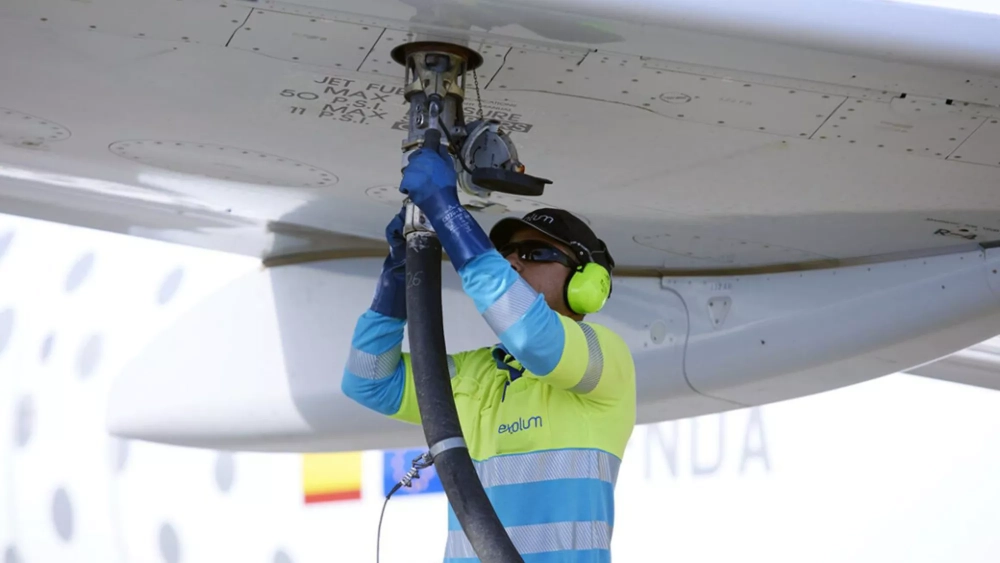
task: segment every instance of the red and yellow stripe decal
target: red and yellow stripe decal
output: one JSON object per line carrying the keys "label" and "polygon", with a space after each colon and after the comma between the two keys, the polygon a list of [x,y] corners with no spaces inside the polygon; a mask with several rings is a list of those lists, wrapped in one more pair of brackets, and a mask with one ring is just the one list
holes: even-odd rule
{"label": "red and yellow stripe decal", "polygon": [[361,498],[362,463],[362,452],[338,452],[336,453],[312,453],[303,455],[303,483],[304,499],[306,504],[348,500],[356,500]]}

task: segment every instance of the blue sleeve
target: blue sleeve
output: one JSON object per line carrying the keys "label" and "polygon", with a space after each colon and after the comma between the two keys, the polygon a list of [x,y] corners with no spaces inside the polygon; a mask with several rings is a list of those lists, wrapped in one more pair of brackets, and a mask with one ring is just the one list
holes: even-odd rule
{"label": "blue sleeve", "polygon": [[402,357],[402,343],[406,321],[384,315],[369,309],[358,319],[352,340],[348,361],[345,367],[341,387],[343,393],[360,404],[385,415],[392,415],[398,412],[402,401],[406,377],[405,367]]}
{"label": "blue sleeve", "polygon": [[565,345],[565,331],[558,314],[548,306],[543,295],[538,293],[520,277],[507,260],[495,250],[490,250],[468,261],[459,271],[465,292],[472,298],[479,312],[510,353],[519,360],[524,367],[536,375],[543,376],[553,371],[559,362]]}

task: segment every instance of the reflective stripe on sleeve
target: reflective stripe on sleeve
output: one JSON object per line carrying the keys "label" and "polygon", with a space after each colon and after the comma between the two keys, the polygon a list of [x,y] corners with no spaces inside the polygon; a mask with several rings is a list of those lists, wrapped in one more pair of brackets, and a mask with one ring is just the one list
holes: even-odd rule
{"label": "reflective stripe on sleeve", "polygon": [[538,296],[537,292],[522,279],[518,277],[516,281],[491,305],[483,313],[484,318],[495,334],[502,335],[525,314]]}
{"label": "reflective stripe on sleeve", "polygon": [[587,393],[593,391],[599,384],[604,367],[604,362],[603,355],[597,335],[593,328],[588,325],[580,322],[578,326],[582,329],[586,339],[588,352],[588,362],[587,367],[581,379],[570,391],[578,393]]}
{"label": "reflective stripe on sleeve", "polygon": [[388,351],[378,355],[367,353],[352,347],[347,364],[347,371],[356,376],[364,379],[375,380],[383,379],[394,374],[401,358],[402,343],[400,342]]}

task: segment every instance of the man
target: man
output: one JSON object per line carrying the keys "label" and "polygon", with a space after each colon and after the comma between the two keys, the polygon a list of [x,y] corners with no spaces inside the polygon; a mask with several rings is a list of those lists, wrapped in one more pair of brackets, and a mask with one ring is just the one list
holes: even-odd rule
{"label": "man", "polygon": [[[546,209],[498,222],[488,237],[458,200],[454,167],[448,156],[423,148],[411,156],[400,187],[428,217],[471,299],[501,342],[495,346],[448,355],[454,397],[466,441],[484,487],[500,519],[521,555],[537,554],[525,561],[608,562],[614,518],[614,488],[621,459],[635,422],[636,401],[634,363],[624,340],[606,327],[584,321],[584,315],[600,309],[611,290],[609,273],[614,263],[606,247],[581,220],[562,210]],[[405,321],[405,246],[402,211],[385,230],[390,246],[371,307],[359,318],[342,384],[343,393],[361,404],[398,420],[420,424],[409,354],[400,353]],[[445,561],[478,561],[450,505]]]}

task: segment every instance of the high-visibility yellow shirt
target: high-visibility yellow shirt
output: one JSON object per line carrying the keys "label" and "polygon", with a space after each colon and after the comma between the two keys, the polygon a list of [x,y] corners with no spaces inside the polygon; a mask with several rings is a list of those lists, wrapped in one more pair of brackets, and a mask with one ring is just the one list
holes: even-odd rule
{"label": "high-visibility yellow shirt", "polygon": [[[570,319],[555,312],[514,272],[515,280],[503,279],[493,299],[480,300],[481,294],[470,290],[478,257],[461,272],[466,289],[501,340],[499,345],[448,355],[448,363],[456,405],[463,433],[480,479],[500,519],[526,563],[610,562],[610,545],[614,523],[614,490],[620,464],[636,419],[635,369],[629,348],[619,336],[603,325]],[[342,385],[345,393],[363,405],[396,419],[419,425],[420,421],[409,354],[400,352],[405,322],[368,310],[359,319]],[[470,563],[478,560],[449,505],[449,529],[445,563]],[[497,275],[497,262],[492,263],[492,275]],[[513,272],[502,257],[504,270]]]}

